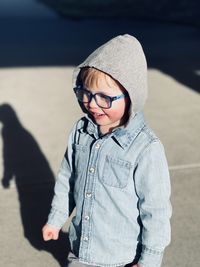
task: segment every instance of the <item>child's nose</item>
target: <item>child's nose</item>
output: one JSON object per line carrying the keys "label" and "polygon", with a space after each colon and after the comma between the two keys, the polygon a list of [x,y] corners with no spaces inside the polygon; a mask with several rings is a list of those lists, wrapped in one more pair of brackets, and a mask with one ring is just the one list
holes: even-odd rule
{"label": "child's nose", "polygon": [[96,107],[94,108],[98,107],[98,106],[94,97],[92,97],[91,101],[87,104],[89,104],[89,107],[93,108]]}

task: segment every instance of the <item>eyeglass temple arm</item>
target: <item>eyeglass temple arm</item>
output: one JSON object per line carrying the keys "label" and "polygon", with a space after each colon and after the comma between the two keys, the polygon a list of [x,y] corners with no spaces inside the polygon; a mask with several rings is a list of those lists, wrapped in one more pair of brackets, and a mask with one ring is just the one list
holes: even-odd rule
{"label": "eyeglass temple arm", "polygon": [[110,97],[112,101],[122,98],[127,97],[128,96],[128,92],[125,92],[125,93],[118,96]]}

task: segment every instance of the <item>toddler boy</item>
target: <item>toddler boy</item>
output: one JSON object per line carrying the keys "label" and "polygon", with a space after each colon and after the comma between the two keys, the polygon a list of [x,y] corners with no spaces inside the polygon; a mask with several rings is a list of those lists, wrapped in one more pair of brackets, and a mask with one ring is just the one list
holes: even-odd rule
{"label": "toddler boy", "polygon": [[115,37],[97,49],[80,65],[74,70],[73,83],[74,91],[85,116],[78,121],[73,128],[69,137],[68,147],[62,162],[55,187],[55,193],[52,203],[52,207],[47,223],[43,228],[43,234],[44,240],[57,239],[59,231],[75,207],[76,214],[71,223],[69,233],[72,252],[69,256],[70,266],[82,266],[87,265],[107,267],[128,265],[142,267],[160,267],[164,250],[170,241],[170,218],[171,214],[170,195],[170,184],[168,168],[163,147],[158,138],[146,123],[142,112],[147,96],[147,69],[146,60],[141,46],[137,39],[127,34]]}

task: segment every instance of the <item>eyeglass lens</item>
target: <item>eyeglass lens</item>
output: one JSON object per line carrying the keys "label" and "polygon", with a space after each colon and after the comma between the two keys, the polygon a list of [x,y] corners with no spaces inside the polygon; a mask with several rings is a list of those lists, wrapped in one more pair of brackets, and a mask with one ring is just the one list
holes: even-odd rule
{"label": "eyeglass lens", "polygon": [[110,108],[111,104],[111,101],[109,97],[103,94],[99,93],[98,93],[94,95],[93,95],[89,92],[85,90],[81,89],[83,90],[77,90],[76,94],[78,99],[82,102],[85,103],[89,103],[92,99],[92,97],[94,97],[96,102],[99,107],[106,108]]}

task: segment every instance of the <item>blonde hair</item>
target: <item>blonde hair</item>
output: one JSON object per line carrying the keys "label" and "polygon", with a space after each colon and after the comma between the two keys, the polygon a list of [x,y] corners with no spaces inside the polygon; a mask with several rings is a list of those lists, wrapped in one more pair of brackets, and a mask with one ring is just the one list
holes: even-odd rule
{"label": "blonde hair", "polygon": [[95,68],[88,67],[82,68],[80,74],[80,79],[83,85],[87,87],[93,87],[94,83],[97,87],[99,83],[99,81],[103,79],[107,84],[110,88],[117,85],[122,91],[125,91],[125,88],[117,81],[108,74],[105,73]]}

